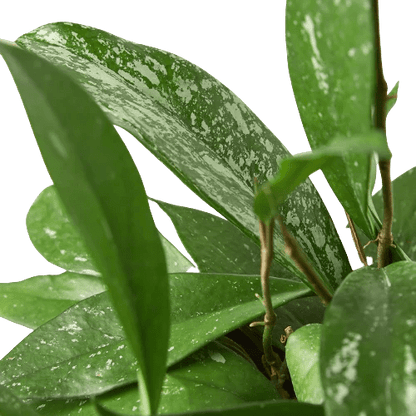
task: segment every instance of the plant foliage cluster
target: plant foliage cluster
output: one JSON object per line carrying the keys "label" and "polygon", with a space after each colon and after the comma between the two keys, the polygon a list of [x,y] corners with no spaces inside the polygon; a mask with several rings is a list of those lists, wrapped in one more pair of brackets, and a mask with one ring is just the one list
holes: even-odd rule
{"label": "plant foliage cluster", "polygon": [[[41,192],[27,214],[27,229],[34,246],[48,261],[67,270],[58,276],[35,276],[20,282],[0,284],[0,316],[35,330],[0,361],[0,414],[7,416],[76,416],[180,414],[193,415],[414,415],[416,410],[416,275],[414,229],[415,202],[407,196],[415,181],[413,168],[391,183],[385,120],[397,98],[398,83],[389,94],[383,76],[379,37],[377,0],[327,1],[287,0],[286,33],[289,69],[296,101],[312,151],[293,156],[241,100],[208,73],[176,55],[121,39],[104,31],[72,23],[50,23],[18,38],[16,42],[0,41],[0,51],[14,78],[43,158],[54,185]],[[172,220],[183,243],[197,265],[200,273],[186,273],[192,264],[156,230],[139,172],[113,125],[126,129],[208,204],[224,216],[225,220],[200,211],[155,201]],[[353,272],[327,209],[307,176],[321,168],[345,211],[363,267]],[[371,197],[378,165],[383,181],[383,191]],[[366,256],[373,256],[375,265],[367,266]],[[372,241],[366,255],[361,243]]]}

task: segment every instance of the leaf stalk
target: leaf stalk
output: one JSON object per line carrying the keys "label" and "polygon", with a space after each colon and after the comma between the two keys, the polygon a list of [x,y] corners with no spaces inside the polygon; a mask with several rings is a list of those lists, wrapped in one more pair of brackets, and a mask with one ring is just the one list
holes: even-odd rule
{"label": "leaf stalk", "polygon": [[354,224],[353,221],[349,215],[347,211],[345,211],[345,212],[351,232],[352,237],[354,242],[360,259],[364,266],[368,266],[364,249],[360,241]]}
{"label": "leaf stalk", "polygon": [[[259,229],[261,249],[261,259],[260,272],[262,291],[262,296],[255,294],[262,302],[266,311],[263,322],[252,322],[249,327],[264,325],[263,336],[263,348],[264,354],[262,358],[263,364],[271,380],[277,391],[282,398],[289,399],[290,395],[283,387],[285,376],[283,373],[279,373],[282,367],[282,361],[277,353],[274,352],[272,344],[272,335],[277,319],[272,305],[270,289],[270,271],[273,258],[273,242],[274,220],[273,218],[267,226],[263,221],[259,220]],[[256,196],[259,188],[258,179],[254,176],[254,189]]]}
{"label": "leaf stalk", "polygon": [[285,251],[292,259],[298,268],[306,277],[315,292],[320,298],[322,302],[325,306],[329,304],[332,298],[332,296],[311,265],[301,250],[301,249],[294,238],[289,232],[283,222],[281,215],[278,215],[278,219],[285,242]]}

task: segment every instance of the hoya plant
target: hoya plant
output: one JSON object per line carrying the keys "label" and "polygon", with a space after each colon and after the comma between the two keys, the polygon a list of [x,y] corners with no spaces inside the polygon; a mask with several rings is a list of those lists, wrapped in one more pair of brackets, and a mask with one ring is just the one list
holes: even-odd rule
{"label": "hoya plant", "polygon": [[[130,42],[98,29],[68,22],[47,24],[19,37],[15,42],[0,41],[0,51],[14,79],[53,185],[40,192],[26,216],[27,231],[34,246],[48,261],[66,270],[60,275],[34,276],[19,282],[0,284],[0,316],[34,330],[0,361],[0,414],[7,416],[73,416],[184,414],[189,415],[320,415],[414,415],[416,411],[416,274],[414,232],[415,199],[410,197],[416,171],[410,170],[391,183],[390,154],[386,137],[386,117],[397,99],[398,84],[389,91],[382,73],[377,0],[335,0],[331,2],[287,0],[286,11],[287,58],[294,95],[312,151],[292,156],[251,110],[226,87],[203,70],[172,53]],[[188,273],[191,263],[156,230],[139,172],[114,125],[127,130],[224,219],[200,211],[154,200],[173,222],[181,240],[198,267],[199,273]],[[363,267],[353,271],[328,211],[307,176],[321,169],[343,207]],[[377,168],[382,177],[382,191],[371,197]]]}

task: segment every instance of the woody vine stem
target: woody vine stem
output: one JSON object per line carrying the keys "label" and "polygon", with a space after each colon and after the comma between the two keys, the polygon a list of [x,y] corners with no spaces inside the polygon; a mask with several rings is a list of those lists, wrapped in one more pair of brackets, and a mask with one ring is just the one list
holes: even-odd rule
{"label": "woody vine stem", "polygon": [[[390,247],[393,243],[392,227],[393,217],[393,208],[392,187],[390,173],[390,159],[379,160],[379,166],[382,182],[382,189],[384,209],[382,228],[377,238],[378,243],[377,258],[378,263],[376,267],[382,268],[388,265],[390,260],[389,257]],[[374,30],[376,51],[376,60],[375,64],[376,68],[375,107],[374,122],[375,128],[382,130],[386,135],[386,104],[388,99],[387,92],[387,85],[383,73],[380,42],[379,15],[378,0],[372,0],[372,6],[374,25]]]}
{"label": "woody vine stem", "polygon": [[[285,377],[285,364],[273,350],[272,345],[272,334],[276,321],[276,317],[271,300],[269,282],[269,276],[273,254],[273,243],[274,217],[268,225],[259,220],[261,251],[261,280],[263,295],[262,302],[266,311],[264,321],[251,323],[250,326],[264,325],[263,342],[264,360],[268,367],[271,379],[282,397],[287,398],[287,392],[282,388]],[[383,159],[378,162],[382,180],[384,208],[383,224],[377,238],[378,244],[378,268],[382,268],[389,264],[389,254],[390,248],[393,244],[392,228],[393,216],[393,210],[392,187],[390,173],[390,159]],[[374,127],[386,133],[386,104],[388,99],[386,82],[383,73],[380,42],[378,0],[372,0],[372,6],[375,42],[375,68],[376,72],[375,97]],[[304,274],[322,301],[326,305],[331,302],[332,297],[304,256],[293,237],[288,232],[281,217],[277,216],[285,242],[286,251],[298,267]],[[366,259],[351,219],[347,212],[347,217],[352,228],[352,234],[362,261],[366,265]],[[256,195],[258,188],[258,179],[254,178],[254,186]]]}
{"label": "woody vine stem", "polygon": [[[392,187],[390,171],[390,159],[383,159],[379,161],[379,166],[382,182],[383,208],[383,222],[382,227],[376,239],[366,244],[364,248],[371,242],[378,242],[377,255],[377,266],[379,269],[385,267],[391,262],[390,257],[390,248],[393,244],[392,226],[393,220],[393,206]],[[381,52],[378,0],[372,0],[372,8],[374,28],[375,52],[375,73],[376,75],[374,105],[375,105],[374,118],[374,127],[382,131],[386,136],[386,119],[387,113],[386,108],[386,104],[389,99],[397,98],[397,95],[388,96],[387,89],[387,84],[384,78],[382,63]],[[365,255],[357,234],[352,220],[346,212],[352,235],[361,261],[367,266]]]}

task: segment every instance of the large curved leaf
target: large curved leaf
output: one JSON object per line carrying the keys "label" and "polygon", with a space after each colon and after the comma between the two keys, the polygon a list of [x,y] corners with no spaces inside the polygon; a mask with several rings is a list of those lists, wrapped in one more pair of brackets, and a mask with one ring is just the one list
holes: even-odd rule
{"label": "large curved leaf", "polygon": [[[2,383],[7,385],[14,393],[22,397],[70,397],[94,395],[137,380],[135,358],[126,341],[123,330],[113,310],[107,293],[105,292],[84,300],[71,307],[30,334],[4,358],[0,362],[0,372]],[[172,326],[168,354],[168,365],[173,365],[200,348],[224,334],[252,321],[264,312],[264,307],[255,296],[261,289],[259,276],[202,274],[169,274],[170,283],[171,311]],[[272,302],[275,308],[295,298],[309,295],[311,291],[302,283],[283,279],[271,278]]]}
{"label": "large curved leaf", "polygon": [[[0,316],[7,319],[30,328],[35,328],[53,318],[78,301],[97,293],[103,292],[106,288],[101,278],[92,277],[100,275],[85,245],[79,232],[68,216],[53,184],[41,192],[29,210],[26,220],[28,232],[32,242],[39,252],[49,261],[54,264],[72,271],[77,270],[81,273],[66,272],[56,276],[37,276],[18,282],[0,284],[0,295],[3,299],[0,305]],[[192,265],[173,245],[160,234],[166,258],[168,272],[172,273],[187,271]]]}
{"label": "large curved leaf", "polygon": [[325,395],[325,408],[327,416],[344,414],[353,415],[363,414],[374,415],[413,415],[416,407],[416,310],[414,306],[416,297],[416,262],[397,262],[383,269],[363,268],[350,274],[340,286],[326,312],[321,334],[321,379]]}
{"label": "large curved leaf", "polygon": [[[165,379],[161,401],[158,410],[158,414],[172,414],[193,411],[203,411],[211,409],[221,409],[234,407],[240,404],[251,402],[272,400],[278,398],[276,390],[268,379],[263,376],[254,366],[219,342],[214,342],[207,345],[170,369]],[[126,387],[121,398],[119,392],[108,392],[104,398],[99,400],[106,408],[127,414],[139,415],[135,392],[138,386],[134,385]]]}
{"label": "large curved leaf", "polygon": [[[286,8],[286,37],[289,71],[297,104],[305,131],[312,149],[317,149],[327,144],[336,135],[348,137],[364,134],[371,128],[371,109],[374,99],[373,94],[375,83],[375,65],[373,19],[371,0],[330,1],[323,4],[314,0],[288,0]],[[377,225],[368,211],[375,175],[375,165],[371,155],[344,155],[343,160],[331,163],[322,169],[331,187],[344,207],[359,227],[375,238],[377,234]]]}
{"label": "large curved leaf", "polygon": [[[186,184],[204,200],[259,245],[258,222],[252,210],[254,176],[262,183],[279,169],[277,161],[289,154],[282,144],[240,100],[218,81],[196,66],[172,54],[124,40],[103,31],[71,23],[54,23],[39,28],[19,38],[17,44],[31,50],[65,69],[80,82],[115,123],[131,133]],[[282,207],[286,222],[319,273],[331,277],[338,283],[350,270],[348,260],[328,213],[311,182],[307,181],[288,200]],[[275,236],[276,259],[298,277],[300,273],[282,249],[282,237]],[[326,237],[326,245],[315,239],[317,233]]]}
{"label": "large curved leaf", "polygon": [[167,346],[169,337],[169,298],[167,272],[163,249],[151,215],[145,190],[135,164],[113,125],[91,97],[69,76],[46,60],[9,42],[0,41],[0,50],[11,72],[23,102],[44,161],[61,199],[74,223],[78,228],[104,279],[135,355],[140,365],[138,374],[144,413],[152,413],[157,406],[163,379],[166,369]]}
{"label": "large curved leaf", "polygon": [[[215,341],[207,345],[170,369],[165,377],[158,414],[168,414],[211,409],[220,409],[233,407],[247,402],[272,400],[277,397],[276,389],[255,367],[219,342]],[[132,384],[109,392],[99,397],[99,402],[105,406],[105,411],[115,411],[130,415],[141,415],[137,398],[137,384]],[[47,401],[38,400],[30,402],[33,407],[38,407],[43,404],[42,413],[56,416],[61,409],[67,409],[65,415],[71,414],[72,409],[88,414],[94,414],[91,403],[87,400],[80,402],[75,399],[64,401],[57,400]]]}

